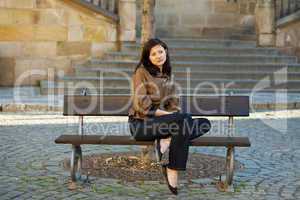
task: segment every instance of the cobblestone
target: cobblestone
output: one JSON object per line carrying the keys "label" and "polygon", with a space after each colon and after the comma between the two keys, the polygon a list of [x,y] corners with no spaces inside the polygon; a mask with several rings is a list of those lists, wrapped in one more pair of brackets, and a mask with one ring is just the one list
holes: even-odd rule
{"label": "cobblestone", "polygon": [[[65,171],[61,165],[61,161],[70,155],[71,150],[69,145],[58,145],[53,142],[56,137],[64,133],[73,134],[77,132],[77,119],[62,117],[60,113],[21,113],[0,113],[0,193],[1,199],[105,199],[173,199],[163,180],[125,183],[115,179],[109,179],[90,177],[91,184],[79,180],[77,189],[73,191],[68,190],[69,172]],[[215,179],[210,178],[199,180],[194,180],[191,184],[184,180],[180,180],[180,193],[178,199],[237,199],[241,200],[245,199],[300,199],[300,135],[298,131],[300,122],[300,111],[297,115],[291,115],[287,117],[281,113],[271,113],[267,114],[259,113],[247,119],[240,119],[236,121],[236,135],[249,136],[252,144],[251,148],[236,148],[236,157],[244,166],[243,170],[235,173],[234,179],[233,192],[222,193],[217,190],[214,184]],[[89,118],[84,122],[90,127],[96,127],[98,131],[102,131],[100,124],[105,128],[112,125],[121,124],[122,128],[116,130],[115,134],[128,134],[125,118],[100,118]],[[135,146],[96,146],[88,145],[83,147],[84,155],[96,153],[126,151],[133,151],[139,148]],[[197,148],[193,147],[190,152],[195,152],[225,156],[225,148],[203,147]],[[213,126],[221,126],[218,120],[213,120]],[[86,128],[87,134],[91,133],[93,129]],[[216,131],[218,135],[221,131]]]}

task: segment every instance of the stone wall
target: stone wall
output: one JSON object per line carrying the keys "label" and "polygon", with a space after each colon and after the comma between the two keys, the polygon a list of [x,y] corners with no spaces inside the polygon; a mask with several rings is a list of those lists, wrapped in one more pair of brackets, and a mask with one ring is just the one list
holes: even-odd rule
{"label": "stone wall", "polygon": [[47,79],[48,76],[55,76],[58,72],[67,74],[72,73],[72,64],[84,61],[91,56],[97,57],[101,57],[104,51],[116,49],[117,33],[117,24],[112,20],[92,11],[86,9],[70,1],[54,0],[0,0],[0,67],[1,71],[0,78],[0,86],[11,86],[15,84],[17,80],[23,85],[38,85],[40,80]]}
{"label": "stone wall", "polygon": [[288,54],[291,55],[295,55],[299,58],[298,59],[299,64],[300,56],[300,39],[299,41],[300,35],[300,12],[298,12],[298,15],[290,16],[290,20],[286,18],[286,21],[282,23],[278,23],[277,32],[276,42],[276,46],[280,48],[283,52]]}
{"label": "stone wall", "polygon": [[[249,34],[253,33],[255,28],[254,15],[256,3],[256,0],[239,0],[236,2],[232,0],[163,0],[158,0],[156,3],[156,27],[157,35],[169,37],[175,36],[192,37],[207,37],[212,38],[229,37],[233,34]],[[140,5],[142,0],[137,0]],[[140,11],[138,15],[141,15]],[[136,23],[140,25],[140,22]]]}

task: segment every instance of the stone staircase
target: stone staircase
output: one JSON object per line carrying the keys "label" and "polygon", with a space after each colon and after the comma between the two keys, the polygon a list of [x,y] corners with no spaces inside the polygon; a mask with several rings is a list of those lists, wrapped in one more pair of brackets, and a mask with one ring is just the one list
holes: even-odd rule
{"label": "stone staircase", "polygon": [[[191,93],[196,94],[246,94],[272,92],[300,92],[300,65],[297,61],[296,57],[284,55],[275,48],[257,48],[255,41],[229,40],[206,39],[166,38],[162,40],[169,45],[172,68],[175,78],[175,82],[179,84],[181,94]],[[102,93],[109,94],[130,94],[130,79],[132,74],[139,59],[140,49],[140,43],[123,43],[121,52],[108,52],[103,59],[97,59],[93,58],[84,64],[74,66],[75,75],[71,76],[60,77],[57,82],[53,82],[41,81],[41,90],[43,94],[52,93],[56,94],[71,93],[80,94],[83,88],[88,88],[87,93],[92,94]]]}

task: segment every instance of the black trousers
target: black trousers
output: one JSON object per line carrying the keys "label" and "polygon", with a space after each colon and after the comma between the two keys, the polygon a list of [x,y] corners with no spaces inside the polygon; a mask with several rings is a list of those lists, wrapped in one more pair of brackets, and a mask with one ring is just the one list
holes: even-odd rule
{"label": "black trousers", "polygon": [[190,141],[204,134],[210,130],[211,126],[209,120],[204,118],[200,118],[192,119],[191,115],[187,113],[180,113],[178,112],[170,114],[161,116],[157,116],[143,120],[137,119],[129,119],[129,125],[131,133],[137,141],[153,141],[159,139],[171,137],[171,140],[169,150],[169,159],[168,168],[179,170],[185,170],[188,157],[189,145]]}

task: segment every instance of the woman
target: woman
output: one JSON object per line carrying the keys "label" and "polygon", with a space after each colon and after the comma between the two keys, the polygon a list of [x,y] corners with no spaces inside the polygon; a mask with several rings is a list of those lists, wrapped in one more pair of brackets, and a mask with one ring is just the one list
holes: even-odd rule
{"label": "woman", "polygon": [[132,80],[133,98],[132,106],[129,110],[129,119],[130,131],[136,140],[141,141],[156,141],[156,154],[160,162],[163,153],[169,148],[169,163],[166,165],[162,165],[163,172],[170,190],[173,194],[177,194],[177,186],[178,170],[185,170],[188,157],[189,144],[190,140],[198,137],[209,131],[210,127],[210,122],[206,119],[202,118],[198,119],[192,119],[191,115],[187,113],[180,113],[179,100],[175,93],[175,86],[171,81],[171,66],[169,56],[168,48],[166,44],[158,39],[151,39],[145,43],[142,52],[141,59],[135,70]]}

